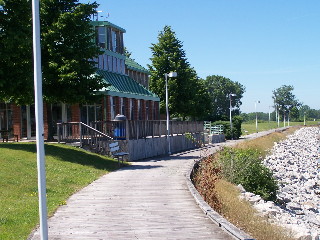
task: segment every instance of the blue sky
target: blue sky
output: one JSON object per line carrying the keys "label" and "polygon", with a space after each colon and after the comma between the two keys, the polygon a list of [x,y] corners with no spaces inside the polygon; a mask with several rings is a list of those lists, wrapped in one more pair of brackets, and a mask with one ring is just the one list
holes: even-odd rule
{"label": "blue sky", "polygon": [[320,77],[320,0],[299,1],[295,0],[270,0],[266,1],[250,0],[200,0],[196,1],[186,0],[123,0],[119,1],[97,0],[100,5],[98,10],[102,10],[100,20],[107,20],[127,30],[124,37],[126,46],[132,53],[132,57],[145,68],[150,62],[151,52],[150,47],[152,43],[157,43],[157,36],[165,25],[170,25],[175,32],[178,39],[183,42],[183,48],[190,64],[196,71],[199,77],[204,78],[209,75],[221,75],[244,85],[246,89],[242,102],[241,112],[254,112],[254,101],[261,101],[257,106],[257,111],[268,112],[272,102],[272,91],[283,85],[293,85],[297,99],[315,109],[320,109],[319,93]]}

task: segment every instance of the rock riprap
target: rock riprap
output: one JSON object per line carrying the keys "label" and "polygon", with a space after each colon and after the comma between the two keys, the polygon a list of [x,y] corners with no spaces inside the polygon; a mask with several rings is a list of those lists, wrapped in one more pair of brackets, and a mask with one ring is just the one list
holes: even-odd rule
{"label": "rock riprap", "polygon": [[275,144],[270,154],[265,158],[264,163],[273,173],[279,184],[279,189],[277,193],[278,203],[266,202],[259,197],[251,193],[246,192],[242,188],[242,197],[250,201],[258,211],[264,215],[268,216],[271,221],[274,221],[283,226],[291,229],[295,234],[297,238],[304,239],[320,239],[320,201],[319,188],[320,178],[317,165],[320,155],[319,150],[320,146],[319,139],[320,129],[317,127],[305,127],[298,130],[292,135],[285,140]]}

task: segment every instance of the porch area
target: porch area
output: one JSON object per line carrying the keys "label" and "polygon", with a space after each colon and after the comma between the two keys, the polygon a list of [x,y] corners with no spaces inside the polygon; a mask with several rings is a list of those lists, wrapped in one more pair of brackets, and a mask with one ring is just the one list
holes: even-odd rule
{"label": "porch area", "polygon": [[177,152],[197,147],[204,142],[204,137],[203,133],[204,129],[202,121],[169,121],[170,136],[167,139],[167,132],[166,121],[162,120],[130,120],[118,121],[115,120],[111,121],[100,121],[92,122],[88,125],[81,122],[69,122],[57,124],[57,139],[59,143],[69,143],[89,150],[101,154],[110,155],[109,143],[118,141],[121,151],[128,152],[128,161],[132,161],[156,156],[167,155],[169,151],[169,144],[171,152]]}

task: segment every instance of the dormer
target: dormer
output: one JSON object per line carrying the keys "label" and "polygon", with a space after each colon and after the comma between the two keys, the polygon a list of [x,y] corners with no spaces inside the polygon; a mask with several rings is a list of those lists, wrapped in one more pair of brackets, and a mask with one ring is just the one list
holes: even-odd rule
{"label": "dormer", "polygon": [[105,70],[121,74],[125,74],[125,60],[126,58],[124,54],[124,46],[123,35],[126,31],[122,28],[115,25],[107,21],[91,21],[96,33],[96,37],[95,42],[100,48],[103,52],[103,54],[99,56],[99,58],[95,60],[99,69]]}
{"label": "dormer", "polygon": [[107,21],[93,21],[92,23],[95,28],[96,34],[96,41],[97,45],[101,47],[102,49],[111,51],[116,53],[123,54],[124,54],[124,50],[123,35],[126,31],[122,28],[115,25]]}

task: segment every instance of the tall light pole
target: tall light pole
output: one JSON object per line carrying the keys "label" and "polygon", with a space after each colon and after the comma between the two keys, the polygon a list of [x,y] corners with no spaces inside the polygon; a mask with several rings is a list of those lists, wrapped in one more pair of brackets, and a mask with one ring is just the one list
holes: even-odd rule
{"label": "tall light pole", "polygon": [[269,106],[269,119],[268,117],[269,126],[270,130],[271,128],[271,123],[270,125],[271,117],[271,110],[270,110],[272,107],[273,106]]}
{"label": "tall light pole", "polygon": [[[288,117],[287,122],[288,120],[288,127],[290,124],[290,115],[289,117],[290,113],[290,109],[291,105],[285,105],[285,108],[288,109]],[[286,112],[286,111],[285,110],[285,112]]]}
{"label": "tall light pole", "polygon": [[33,0],[32,3],[33,34],[34,70],[34,78],[35,100],[35,110],[36,126],[37,158],[38,180],[39,206],[40,230],[40,234],[41,240],[48,240],[47,212],[46,193],[46,183],[45,160],[44,143],[43,110],[42,85],[41,59],[40,36],[40,28],[39,5],[39,0]]}
{"label": "tall light pole", "polygon": [[258,125],[257,112],[256,107],[258,102],[259,103],[261,102],[259,101],[255,101],[255,106],[256,120],[256,132],[258,132]]}
{"label": "tall light pole", "polygon": [[306,112],[304,112],[304,126],[306,126],[306,117],[305,116]]}
{"label": "tall light pole", "polygon": [[277,105],[278,113],[278,122],[277,120],[278,124],[278,127],[280,127],[280,110]]}
{"label": "tall light pole", "polygon": [[232,127],[233,129],[232,122],[232,97],[237,96],[236,94],[231,93],[229,94],[230,104],[230,128],[232,139],[233,141],[233,131]]}
{"label": "tall light pole", "polygon": [[168,77],[172,78],[173,77],[177,77],[177,73],[175,72],[169,72],[171,73],[166,73],[164,74],[165,78],[165,83],[166,99],[166,120],[167,134],[168,150],[168,155],[172,154],[171,153],[170,138],[169,139],[170,135],[169,120],[169,115],[168,100],[169,96],[168,95],[168,83],[167,79]]}

